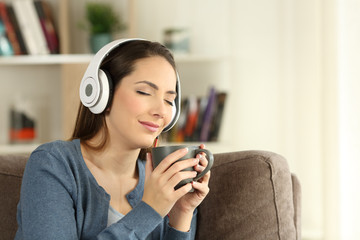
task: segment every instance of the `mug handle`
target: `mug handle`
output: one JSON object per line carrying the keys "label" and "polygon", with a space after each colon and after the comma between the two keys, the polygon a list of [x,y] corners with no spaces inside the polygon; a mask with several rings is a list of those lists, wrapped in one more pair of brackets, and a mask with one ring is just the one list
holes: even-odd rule
{"label": "mug handle", "polygon": [[203,152],[207,155],[208,164],[206,168],[193,179],[195,181],[196,181],[205,175],[211,168],[213,164],[214,159],[213,155],[209,150],[205,149],[196,149],[195,152],[197,154]]}

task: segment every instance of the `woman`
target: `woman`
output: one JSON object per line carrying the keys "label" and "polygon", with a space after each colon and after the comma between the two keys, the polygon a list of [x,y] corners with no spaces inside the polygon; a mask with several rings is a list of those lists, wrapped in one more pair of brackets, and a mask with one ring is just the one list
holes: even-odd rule
{"label": "woman", "polygon": [[[175,162],[187,153],[187,149],[181,149],[166,157],[156,169],[152,169],[151,154],[146,152],[165,128],[173,121],[173,107],[177,94],[177,75],[174,61],[170,52],[160,44],[144,40],[131,39],[123,42],[104,54],[104,59],[98,64],[107,75],[108,81],[113,90],[108,102],[99,114],[95,114],[81,103],[72,139],[68,141],[58,141],[42,145],[32,153],[25,169],[17,217],[19,226],[15,239],[193,239],[196,231],[196,208],[208,194],[209,171],[199,182],[190,183],[177,190],[173,189],[181,180],[193,177],[207,165],[207,161],[202,155],[185,161]],[[93,90],[91,86],[85,89],[86,95],[91,96]],[[191,166],[197,171],[182,171],[180,170]],[[146,160],[140,160],[145,155]],[[189,192],[192,187],[195,191]]]}

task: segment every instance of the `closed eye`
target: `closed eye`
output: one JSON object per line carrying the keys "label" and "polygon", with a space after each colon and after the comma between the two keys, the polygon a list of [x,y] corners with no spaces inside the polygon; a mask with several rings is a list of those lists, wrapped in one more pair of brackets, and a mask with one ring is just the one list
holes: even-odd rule
{"label": "closed eye", "polygon": [[171,106],[173,106],[174,105],[172,101],[166,100],[164,101]]}
{"label": "closed eye", "polygon": [[147,95],[145,96],[151,95],[149,93],[141,91],[137,90],[139,91],[135,91],[139,94],[142,95]]}

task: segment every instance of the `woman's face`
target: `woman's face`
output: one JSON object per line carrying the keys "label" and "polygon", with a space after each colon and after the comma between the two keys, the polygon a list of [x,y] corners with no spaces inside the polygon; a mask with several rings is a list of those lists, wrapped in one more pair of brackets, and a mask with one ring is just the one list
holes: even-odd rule
{"label": "woman's face", "polygon": [[134,66],[134,71],[129,75],[123,78],[115,90],[112,105],[109,113],[106,117],[107,124],[111,141],[115,141],[120,144],[124,144],[131,148],[146,148],[151,146],[154,140],[171,120],[172,114],[172,105],[176,95],[176,74],[172,66],[162,57],[156,56],[138,60]]}

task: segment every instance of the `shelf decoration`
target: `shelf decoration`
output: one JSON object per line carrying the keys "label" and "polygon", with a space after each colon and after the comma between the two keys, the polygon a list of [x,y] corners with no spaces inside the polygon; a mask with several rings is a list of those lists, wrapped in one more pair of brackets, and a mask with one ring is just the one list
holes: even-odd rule
{"label": "shelf decoration", "polygon": [[10,109],[10,122],[9,137],[10,143],[32,143],[36,138],[36,122],[34,114],[34,108],[30,102],[25,100],[21,95],[18,95],[16,100],[13,104]]}
{"label": "shelf decoration", "polygon": [[108,43],[112,41],[113,37],[112,34],[116,32],[120,32],[125,30],[126,26],[123,22],[120,16],[115,13],[112,6],[108,3],[92,2],[88,2],[86,5],[86,23],[80,23],[79,26],[80,28],[88,30],[90,35],[90,44],[91,50],[94,54],[101,48]]}
{"label": "shelf decoration", "polygon": [[190,37],[189,32],[187,28],[168,28],[164,30],[164,45],[172,51],[173,53],[178,54],[189,54],[190,50]]}
{"label": "shelf decoration", "polygon": [[227,93],[217,91],[214,87],[210,87],[208,96],[202,97],[190,96],[182,101],[181,112],[178,122],[169,132],[162,134],[162,140],[166,142],[214,142],[218,141],[224,110]]}

